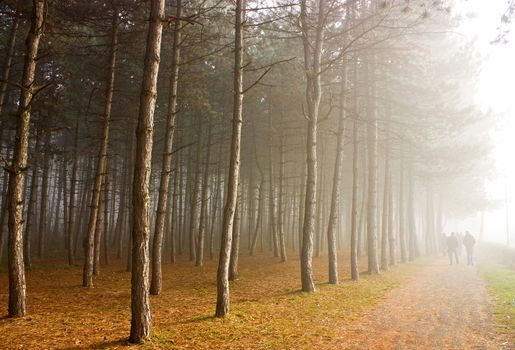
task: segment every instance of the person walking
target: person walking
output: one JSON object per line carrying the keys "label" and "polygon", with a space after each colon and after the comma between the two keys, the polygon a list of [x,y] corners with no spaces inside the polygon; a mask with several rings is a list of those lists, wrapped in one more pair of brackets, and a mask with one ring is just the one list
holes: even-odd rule
{"label": "person walking", "polygon": [[463,233],[459,232],[456,235],[457,243],[458,241],[457,250],[458,256],[461,257],[462,255],[463,237]]}
{"label": "person walking", "polygon": [[456,261],[456,264],[459,264],[458,251],[458,240],[456,236],[456,233],[452,232],[450,236],[448,237],[446,241],[450,263],[452,266],[453,262],[453,255]]}
{"label": "person walking", "polygon": [[471,232],[466,231],[466,233],[463,239],[463,245],[465,246],[467,255],[467,265],[474,265],[474,246],[476,242],[474,237],[469,233]]}

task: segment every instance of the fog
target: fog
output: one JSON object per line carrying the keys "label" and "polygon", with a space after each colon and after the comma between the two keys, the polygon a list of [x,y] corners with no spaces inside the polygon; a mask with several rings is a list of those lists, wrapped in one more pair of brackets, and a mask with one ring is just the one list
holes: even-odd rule
{"label": "fog", "polygon": [[[512,287],[515,237],[515,98],[515,59],[514,2],[477,0],[190,0],[68,0],[7,0],[0,2],[0,282],[4,284],[8,321],[30,315],[30,295],[34,295],[36,330],[22,347],[117,347],[123,345],[131,319],[128,342],[158,348],[411,348],[414,343],[424,348],[497,348],[502,342],[486,326],[513,319],[505,295],[497,296],[505,321],[493,321],[489,294]],[[62,338],[46,337],[61,315],[44,310],[67,308],[73,308]],[[0,333],[0,341],[14,347],[27,324],[0,320],[14,331]],[[396,315],[401,322],[389,328],[385,315]],[[341,340],[350,332],[355,336],[343,346]],[[83,325],[81,318],[92,319],[92,324]],[[152,336],[154,315],[158,331]],[[481,329],[476,339],[467,335]],[[381,338],[365,337],[379,331]],[[364,328],[363,336],[351,330]],[[39,321],[51,317],[46,326]]]}
{"label": "fog", "polygon": [[[467,18],[460,24],[460,32],[468,38],[473,40],[478,54],[482,56],[481,70],[476,82],[477,87],[475,101],[484,111],[490,111],[496,115],[495,126],[489,133],[493,143],[492,156],[495,162],[495,168],[493,176],[485,180],[487,197],[491,203],[491,207],[483,213],[484,240],[507,244],[507,233],[511,231],[511,244],[514,244],[513,229],[509,230],[509,223],[515,219],[515,209],[512,204],[515,193],[515,167],[511,159],[515,144],[513,136],[515,129],[514,117],[515,113],[515,106],[510,94],[513,88],[513,82],[510,77],[515,76],[515,69],[511,63],[515,58],[515,46],[512,32],[506,35],[502,45],[493,43],[501,31],[506,29],[499,20],[507,9],[502,2],[467,1],[460,3],[457,10]],[[445,224],[444,232],[460,231],[464,227],[478,235],[481,230],[481,213],[471,214],[469,218],[454,218]]]}

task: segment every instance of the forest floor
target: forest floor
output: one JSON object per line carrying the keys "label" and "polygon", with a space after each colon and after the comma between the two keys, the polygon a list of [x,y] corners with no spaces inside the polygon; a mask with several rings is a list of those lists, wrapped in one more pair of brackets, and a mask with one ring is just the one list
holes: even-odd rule
{"label": "forest floor", "polygon": [[[81,288],[81,267],[69,267],[57,262],[37,265],[27,274],[28,316],[18,319],[0,318],[0,349],[112,349],[116,348],[171,349],[505,349],[511,349],[507,336],[496,331],[492,317],[490,298],[476,267],[449,266],[446,259],[425,259],[412,263],[399,265],[380,275],[362,274],[359,283],[349,280],[348,257],[340,257],[339,273],[343,281],[337,286],[327,285],[327,258],[314,258],[314,270],[317,287],[317,293],[307,294],[299,291],[299,263],[295,253],[291,253],[291,260],[282,264],[271,256],[240,257],[240,280],[231,284],[231,314],[223,320],[214,318],[216,262],[210,261],[200,270],[183,258],[176,265],[164,264],[163,294],[151,297],[153,320],[152,339],[141,345],[129,347],[126,341],[130,326],[130,274],[125,271],[122,262],[103,267],[91,290]],[[0,315],[6,315],[6,272],[0,272]]]}

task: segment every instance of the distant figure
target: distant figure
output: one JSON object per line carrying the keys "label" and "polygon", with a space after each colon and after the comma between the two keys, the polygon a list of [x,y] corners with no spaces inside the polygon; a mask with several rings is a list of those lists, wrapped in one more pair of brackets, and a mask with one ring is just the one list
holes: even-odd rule
{"label": "distant figure", "polygon": [[473,253],[474,249],[474,246],[476,242],[473,236],[467,231],[463,239],[463,245],[465,246],[467,255],[467,265],[474,265],[474,257]]}
{"label": "distant figure", "polygon": [[458,234],[457,232],[456,238],[458,243],[457,250],[458,256],[461,257],[463,241],[463,233],[459,232]]}
{"label": "distant figure", "polygon": [[452,232],[450,236],[447,238],[446,243],[451,266],[453,263],[453,256],[455,257],[456,263],[457,264],[459,264],[458,251],[458,244],[459,244],[458,240],[456,236],[456,233]]}

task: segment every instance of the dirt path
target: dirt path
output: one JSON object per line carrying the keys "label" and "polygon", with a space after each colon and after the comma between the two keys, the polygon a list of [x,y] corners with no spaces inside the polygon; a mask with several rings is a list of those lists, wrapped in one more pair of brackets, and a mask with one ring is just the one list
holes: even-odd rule
{"label": "dirt path", "polygon": [[491,306],[485,286],[476,268],[462,264],[450,266],[448,260],[442,258],[437,260],[400,287],[390,292],[380,305],[368,315],[346,328],[343,332],[341,343],[344,349],[459,349],[504,349],[502,344],[493,332]]}

